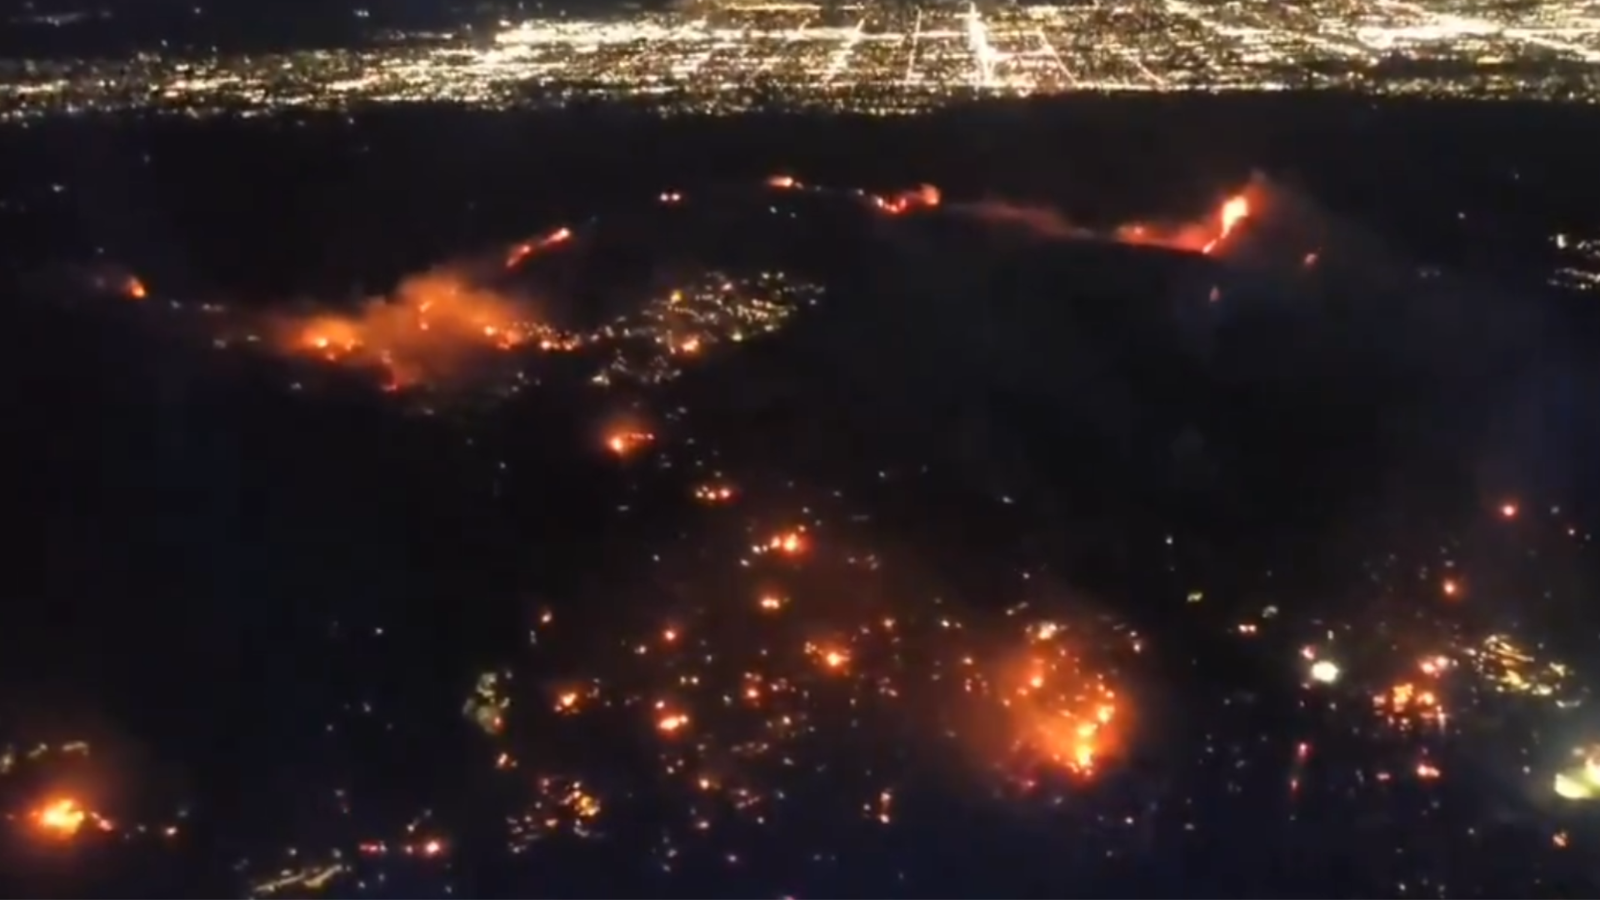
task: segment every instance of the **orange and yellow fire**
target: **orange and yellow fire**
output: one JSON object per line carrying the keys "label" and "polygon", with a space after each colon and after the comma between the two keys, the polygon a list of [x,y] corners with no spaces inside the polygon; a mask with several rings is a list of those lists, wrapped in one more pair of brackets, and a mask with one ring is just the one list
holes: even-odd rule
{"label": "orange and yellow fire", "polygon": [[69,838],[76,835],[89,818],[89,813],[72,797],[61,797],[50,801],[35,811],[32,818],[37,828],[42,832],[58,838]]}

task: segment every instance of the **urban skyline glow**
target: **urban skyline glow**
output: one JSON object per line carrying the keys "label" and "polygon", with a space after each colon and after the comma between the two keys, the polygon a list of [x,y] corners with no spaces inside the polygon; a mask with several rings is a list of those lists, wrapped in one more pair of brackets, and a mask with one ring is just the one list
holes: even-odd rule
{"label": "urban skyline glow", "polygon": [[645,101],[664,112],[732,113],[766,105],[888,114],[920,111],[958,100],[1087,92],[1342,90],[1388,95],[1592,101],[1600,96],[1600,13],[1573,0],[1516,6],[1459,0],[1319,0],[1293,5],[1261,0],[1098,0],[1068,4],[953,2],[864,5],[796,2],[716,2],[602,18],[562,16],[502,23],[497,33],[395,34],[373,46],[344,50],[198,55],[140,54],[127,59],[0,60],[0,106],[8,118],[93,111],[160,109],[194,114],[422,102],[488,107],[557,106],[579,100]]}

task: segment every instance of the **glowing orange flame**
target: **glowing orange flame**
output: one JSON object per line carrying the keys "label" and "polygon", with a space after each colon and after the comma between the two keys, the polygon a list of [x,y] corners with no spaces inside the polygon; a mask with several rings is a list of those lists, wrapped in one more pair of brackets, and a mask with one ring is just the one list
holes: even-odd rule
{"label": "glowing orange flame", "polygon": [[362,344],[358,325],[352,321],[329,317],[312,321],[302,331],[300,342],[304,349],[331,361],[335,361],[360,350]]}
{"label": "glowing orange flame", "polygon": [[999,661],[994,686],[998,691],[994,697],[1010,723],[1013,760],[1025,766],[1023,783],[1033,784],[1033,776],[1025,773],[1042,765],[1080,777],[1090,777],[1122,741],[1126,704],[1106,678],[1066,644],[1066,629],[1048,621],[1030,627],[1024,646],[1006,651]]}
{"label": "glowing orange flame", "polygon": [[847,650],[837,647],[829,647],[812,644],[807,644],[805,650],[823,669],[833,672],[841,672],[849,666],[851,658]]}
{"label": "glowing orange flame", "polygon": [[[958,205],[958,213],[989,223],[1021,228],[1043,238],[1062,240],[1092,239],[1100,236],[1125,244],[1163,247],[1209,254],[1217,251],[1245,220],[1253,215],[1252,188],[1227,198],[1213,215],[1188,223],[1126,222],[1106,231],[1080,226],[1049,207],[1015,204],[993,199]],[[931,205],[937,205],[937,192],[928,195]]]}
{"label": "glowing orange flame", "polygon": [[390,389],[430,380],[443,382],[470,365],[483,350],[507,351],[533,343],[546,350],[570,350],[575,339],[543,324],[526,320],[526,310],[516,299],[478,285],[454,270],[438,269],[405,280],[391,297],[374,298],[354,313],[283,319],[277,325],[287,350],[336,363],[350,363],[383,370]]}
{"label": "glowing orange flame", "polygon": [[703,503],[712,505],[726,503],[732,500],[735,492],[733,487],[727,484],[711,483],[696,486],[693,491],[694,498]]}
{"label": "glowing orange flame", "polygon": [[654,435],[647,432],[635,431],[619,431],[611,434],[606,438],[606,448],[615,455],[621,457],[629,456],[639,448],[654,441]]}
{"label": "glowing orange flame", "polygon": [[1202,249],[1202,253],[1211,253],[1229,237],[1241,222],[1250,217],[1251,210],[1248,198],[1241,194],[1229,198],[1223,205],[1218,214],[1218,233]]}
{"label": "glowing orange flame", "polygon": [[1231,198],[1225,203],[1220,213],[1220,219],[1223,237],[1227,236],[1236,226],[1250,215],[1250,206],[1247,197],[1240,195]]}
{"label": "glowing orange flame", "polygon": [[787,556],[799,556],[807,550],[807,542],[802,531],[794,530],[777,534],[768,539],[766,543],[755,548],[756,552],[769,553],[775,553]]}
{"label": "glowing orange flame", "polygon": [[63,838],[71,837],[79,831],[89,815],[74,798],[58,798],[36,811],[33,817],[36,824],[42,831]]}
{"label": "glowing orange flame", "polygon": [[939,207],[942,197],[938,187],[925,184],[916,189],[907,191],[888,197],[873,194],[869,200],[876,208],[889,215],[900,215],[916,209],[927,209]]}
{"label": "glowing orange flame", "polygon": [[542,237],[523,242],[514,246],[508,253],[505,263],[505,268],[509,270],[515,268],[531,256],[540,251],[569,241],[573,237],[570,228],[562,227]]}

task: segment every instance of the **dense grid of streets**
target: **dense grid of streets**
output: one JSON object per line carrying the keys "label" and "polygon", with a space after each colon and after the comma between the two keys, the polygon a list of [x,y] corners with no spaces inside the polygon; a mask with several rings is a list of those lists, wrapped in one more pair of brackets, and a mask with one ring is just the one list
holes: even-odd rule
{"label": "dense grid of streets", "polygon": [[364,103],[443,102],[492,107],[558,105],[576,100],[649,100],[665,112],[737,112],[760,106],[821,107],[871,113],[911,112],[962,99],[1085,91],[1235,91],[1338,89],[1387,94],[1590,101],[1600,96],[1600,8],[1575,0],[1523,3],[1494,0],[1316,0],[1293,4],[1261,0],[1093,0],[1069,4],[946,2],[867,5],[727,0],[609,18],[558,17],[502,24],[497,34],[391,35],[369,48],[258,54],[138,55],[129,59],[0,60],[0,109],[6,117],[153,107],[191,113],[345,107]]}

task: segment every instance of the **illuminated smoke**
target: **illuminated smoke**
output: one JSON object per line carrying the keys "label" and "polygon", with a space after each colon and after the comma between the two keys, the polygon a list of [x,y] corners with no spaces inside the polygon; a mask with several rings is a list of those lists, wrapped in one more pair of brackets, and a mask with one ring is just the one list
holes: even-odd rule
{"label": "illuminated smoke", "polygon": [[513,349],[548,332],[533,320],[528,301],[516,299],[476,283],[457,270],[442,267],[405,280],[392,297],[372,299],[353,314],[323,314],[279,319],[273,329],[281,346],[290,352],[372,367],[386,372],[391,387],[398,388],[424,381],[447,382],[465,374],[465,369],[489,351]]}
{"label": "illuminated smoke", "polygon": [[[389,390],[426,385],[445,389],[505,379],[521,357],[506,357],[505,351],[563,352],[605,345],[612,353],[591,378],[601,386],[625,379],[654,383],[670,379],[716,344],[735,343],[778,328],[789,314],[813,301],[820,288],[785,279],[782,273],[743,279],[713,273],[645,300],[639,309],[592,331],[576,331],[549,323],[529,297],[509,294],[496,286],[537,257],[574,244],[576,233],[564,225],[517,243],[471,265],[445,265],[408,278],[391,295],[371,298],[354,310],[269,314],[265,319],[235,315],[222,307],[195,308],[212,316],[219,346],[264,338],[266,346],[283,353],[378,374]],[[1049,240],[1095,239],[1177,248],[1198,253],[1225,252],[1236,228],[1256,211],[1265,186],[1258,180],[1220,202],[1214,211],[1190,223],[1130,223],[1107,230],[1078,226],[1059,212],[1043,206],[992,201],[948,203],[938,188],[929,184],[888,192],[821,186],[787,175],[776,175],[757,188],[777,193],[824,196],[885,218],[943,213],[999,228],[1021,230]],[[136,302],[151,296],[145,284],[129,271],[100,265],[91,275],[94,289]],[[655,195],[660,204],[693,203],[691,194],[675,190]],[[175,309],[185,306],[179,298],[162,298]]]}
{"label": "illuminated smoke", "polygon": [[1092,230],[1071,224],[1059,211],[1043,206],[1016,204],[998,200],[990,200],[960,205],[957,209],[961,213],[989,225],[1015,227],[1040,238],[1060,240],[1091,238],[1095,235]]}
{"label": "illuminated smoke", "polygon": [[1251,216],[1259,203],[1255,198],[1262,190],[1257,183],[1230,195],[1211,213],[1194,222],[1129,222],[1104,232],[1075,224],[1059,212],[1048,207],[991,200],[962,204],[956,207],[959,213],[991,226],[1017,228],[1039,238],[1050,240],[1110,239],[1120,243],[1163,247],[1207,254],[1219,252],[1241,224]]}

